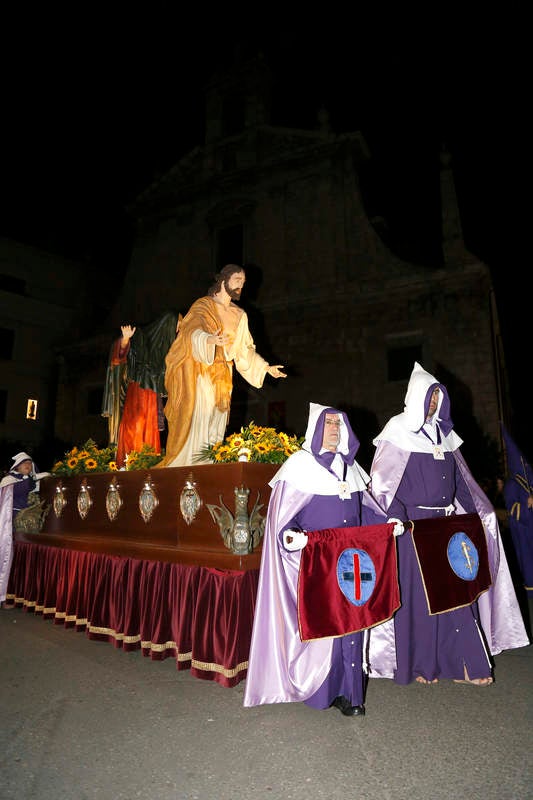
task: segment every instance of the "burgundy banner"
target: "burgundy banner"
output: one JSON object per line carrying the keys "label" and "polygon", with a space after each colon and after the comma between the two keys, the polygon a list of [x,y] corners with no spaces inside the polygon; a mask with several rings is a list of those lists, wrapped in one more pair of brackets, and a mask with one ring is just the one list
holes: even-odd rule
{"label": "burgundy banner", "polygon": [[477,514],[466,514],[453,516],[415,520],[412,536],[423,582],[430,615],[441,613],[472,604],[478,596],[489,588],[492,582],[489,566],[486,540],[482,522]]}
{"label": "burgundy banner", "polygon": [[298,617],[301,641],[342,635],[372,627],[390,618],[400,606],[396,548],[393,523],[358,527],[333,528],[308,532],[308,542],[301,552],[298,586]]}

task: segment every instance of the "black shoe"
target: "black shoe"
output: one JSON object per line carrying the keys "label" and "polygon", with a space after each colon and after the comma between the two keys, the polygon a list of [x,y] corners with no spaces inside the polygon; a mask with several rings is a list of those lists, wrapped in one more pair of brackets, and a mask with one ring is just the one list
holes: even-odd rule
{"label": "black shoe", "polygon": [[343,696],[339,696],[332,702],[331,707],[334,707],[340,710],[343,715],[348,716],[365,716],[365,710],[364,705],[352,706],[348,700],[348,699]]}

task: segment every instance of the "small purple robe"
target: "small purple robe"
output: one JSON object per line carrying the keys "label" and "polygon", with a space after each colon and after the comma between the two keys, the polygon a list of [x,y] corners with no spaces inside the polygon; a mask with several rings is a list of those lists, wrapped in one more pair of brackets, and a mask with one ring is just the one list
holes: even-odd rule
{"label": "small purple robe", "polygon": [[13,555],[13,484],[0,486],[0,602],[5,602]]}
{"label": "small purple robe", "polygon": [[[27,507],[29,492],[38,491],[40,484],[40,478],[47,476],[49,473],[38,473],[33,461],[31,474],[24,476],[13,467],[10,471],[0,482],[0,602],[5,602],[13,555],[13,540],[14,520],[19,511]],[[21,462],[21,457],[27,454],[21,453],[13,459],[18,458],[17,464]]]}
{"label": "small purple robe", "polygon": [[28,494],[35,489],[37,484],[32,475],[24,477],[18,472],[10,472],[2,481],[0,488],[0,602],[5,602],[13,556],[13,541],[14,519],[20,510],[27,507]]}

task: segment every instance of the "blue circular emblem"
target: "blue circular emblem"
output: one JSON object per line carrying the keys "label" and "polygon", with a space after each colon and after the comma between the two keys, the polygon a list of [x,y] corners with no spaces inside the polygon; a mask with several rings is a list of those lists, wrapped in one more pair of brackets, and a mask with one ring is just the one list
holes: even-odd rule
{"label": "blue circular emblem", "polygon": [[479,554],[477,548],[469,537],[463,532],[457,532],[450,538],[447,549],[447,555],[449,563],[454,573],[463,580],[474,580],[477,576],[479,568]]}
{"label": "blue circular emblem", "polygon": [[358,606],[365,604],[373,592],[376,581],[376,573],[374,565],[370,557],[366,551],[353,548],[347,548],[340,555],[337,562],[337,578],[339,587],[344,595],[353,605]]}

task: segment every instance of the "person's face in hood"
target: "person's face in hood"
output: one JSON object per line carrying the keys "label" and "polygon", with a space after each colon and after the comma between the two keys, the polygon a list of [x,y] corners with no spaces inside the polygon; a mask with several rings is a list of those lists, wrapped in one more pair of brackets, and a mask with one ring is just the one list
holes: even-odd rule
{"label": "person's face in hood", "polygon": [[324,430],[322,447],[332,452],[336,452],[337,449],[340,442],[340,431],[341,421],[338,414],[326,414],[324,422]]}
{"label": "person's face in hood", "polygon": [[438,407],[440,389],[437,386],[433,391],[431,395],[427,417],[426,421],[430,421],[434,415]]}

